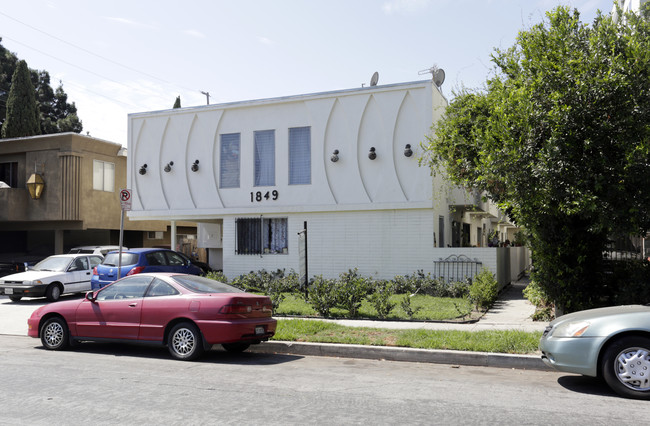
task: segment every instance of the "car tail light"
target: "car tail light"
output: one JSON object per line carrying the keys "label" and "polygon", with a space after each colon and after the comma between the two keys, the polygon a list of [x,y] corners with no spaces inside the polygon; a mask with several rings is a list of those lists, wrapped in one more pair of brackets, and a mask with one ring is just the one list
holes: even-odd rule
{"label": "car tail light", "polygon": [[97,267],[96,265],[93,269],[93,275],[99,275],[97,268]]}
{"label": "car tail light", "polygon": [[143,272],[143,270],[146,268],[143,266],[139,266],[131,269],[126,275],[127,276],[134,275]]}
{"label": "car tail light", "polygon": [[272,313],[273,311],[273,309],[272,304],[265,304],[264,306],[263,304],[262,312],[268,312]]}
{"label": "car tail light", "polygon": [[222,314],[246,314],[252,312],[252,305],[236,304],[227,304],[222,307],[219,312]]}

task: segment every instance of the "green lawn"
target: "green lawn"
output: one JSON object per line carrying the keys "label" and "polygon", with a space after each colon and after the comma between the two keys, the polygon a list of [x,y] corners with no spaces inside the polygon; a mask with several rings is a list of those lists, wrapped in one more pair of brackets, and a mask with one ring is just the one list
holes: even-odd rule
{"label": "green lawn", "polygon": [[514,330],[502,331],[480,331],[476,332],[449,330],[394,330],[374,328],[348,327],[325,321],[301,319],[278,320],[278,326],[273,340],[327,343],[336,343],[433,349],[440,349],[517,354],[531,354],[537,351],[542,332],[526,332]]}
{"label": "green lawn", "polygon": [[[444,298],[422,295],[416,295],[410,298],[411,302],[411,307],[415,313],[411,319],[403,309],[401,303],[406,295],[392,295],[391,300],[396,306],[387,318],[393,320],[445,320],[466,318],[472,308],[470,303],[466,299]],[[318,317],[317,312],[298,294],[286,293],[284,299],[274,313],[278,316],[286,316]],[[359,311],[359,318],[378,319],[377,312],[368,300],[364,300]],[[334,307],[331,311],[331,316],[335,318],[344,318],[348,316],[348,312]]]}

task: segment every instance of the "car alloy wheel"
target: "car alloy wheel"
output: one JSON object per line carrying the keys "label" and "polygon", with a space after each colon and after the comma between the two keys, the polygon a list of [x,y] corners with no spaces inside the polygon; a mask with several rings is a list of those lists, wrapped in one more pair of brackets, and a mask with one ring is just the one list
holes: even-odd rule
{"label": "car alloy wheel", "polygon": [[61,350],[68,347],[68,338],[69,338],[67,325],[63,319],[56,317],[47,320],[42,327],[40,332],[42,345],[47,349],[54,350]]}
{"label": "car alloy wheel", "polygon": [[199,357],[203,352],[203,344],[202,337],[197,327],[193,324],[184,322],[174,326],[170,332],[168,342],[169,351],[173,357],[182,360],[193,360]]}
{"label": "car alloy wheel", "polygon": [[620,395],[633,398],[644,399],[650,399],[650,339],[644,337],[628,336],[613,343],[607,350],[603,358],[603,376],[610,387]]}

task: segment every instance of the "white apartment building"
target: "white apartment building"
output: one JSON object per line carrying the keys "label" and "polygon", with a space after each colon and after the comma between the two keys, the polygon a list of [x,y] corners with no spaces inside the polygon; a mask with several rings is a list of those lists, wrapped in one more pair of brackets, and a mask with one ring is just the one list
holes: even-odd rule
{"label": "white apartment building", "polygon": [[[453,252],[442,248],[462,246],[486,247],[487,233],[496,229],[505,240],[514,227],[474,194],[450,187],[440,176],[433,177],[428,166],[419,166],[420,146],[448,103],[433,81],[418,81],[320,93],[133,114],[129,115],[127,185],[132,192],[132,209],[128,214],[132,220],[192,221],[198,224],[198,246],[208,250],[211,267],[223,270],[228,279],[256,270],[300,270],[299,234],[306,226],[309,276],[333,277],[354,267],[365,276],[388,278],[421,270],[433,272],[434,260]],[[495,262],[485,264],[497,272]]]}

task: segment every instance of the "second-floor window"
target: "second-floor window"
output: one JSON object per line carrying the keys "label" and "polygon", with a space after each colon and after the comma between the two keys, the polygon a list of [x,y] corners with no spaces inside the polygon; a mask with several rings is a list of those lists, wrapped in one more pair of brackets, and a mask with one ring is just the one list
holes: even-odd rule
{"label": "second-floor window", "polygon": [[254,186],[275,186],[275,130],[266,130],[264,131],[255,131],[254,134]]}
{"label": "second-floor window", "polygon": [[220,188],[239,188],[240,184],[240,133],[233,133],[231,134],[222,134],[220,142]]}
{"label": "second-floor window", "polygon": [[101,191],[114,192],[115,178],[115,164],[98,160],[93,160],[93,189]]}
{"label": "second-floor window", "polygon": [[311,144],[310,127],[289,128],[289,184],[311,184]]}

